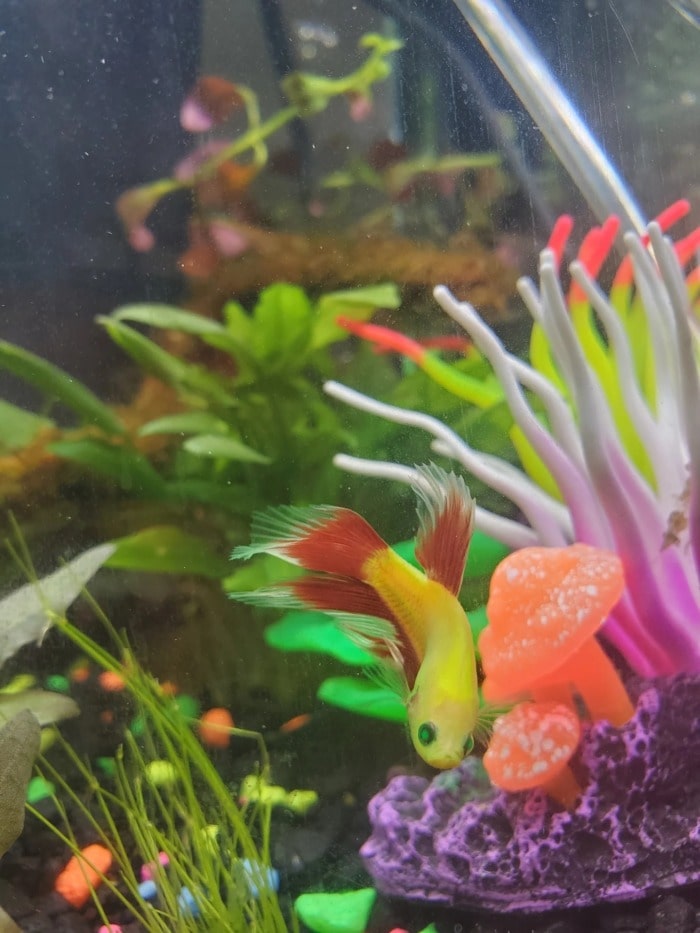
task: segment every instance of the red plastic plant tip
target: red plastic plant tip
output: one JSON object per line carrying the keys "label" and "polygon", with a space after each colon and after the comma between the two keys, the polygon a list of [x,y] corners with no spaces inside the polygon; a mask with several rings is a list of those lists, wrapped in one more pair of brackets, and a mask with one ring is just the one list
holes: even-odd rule
{"label": "red plastic plant tip", "polygon": [[483,759],[484,766],[493,784],[503,790],[513,792],[542,788],[565,806],[570,806],[579,789],[567,765],[580,742],[581,731],[579,719],[570,707],[556,702],[542,703],[525,702],[519,704],[495,721],[491,740]]}
{"label": "red plastic plant tip", "polygon": [[54,884],[54,890],[59,894],[72,906],[77,909],[81,909],[88,901],[92,891],[100,885],[103,876],[111,867],[113,858],[109,849],[99,844],[92,844],[81,850],[80,855],[73,855],[65,867],[57,877]]}
{"label": "red plastic plant tip", "polygon": [[295,732],[305,727],[310,723],[312,718],[311,714],[303,713],[289,719],[279,727],[279,732],[285,734]]}
{"label": "red plastic plant tip", "polygon": [[234,728],[234,719],[226,708],[212,708],[201,715],[198,724],[198,734],[203,744],[213,748],[227,748],[231,740],[230,730]]}
{"label": "red plastic plant tip", "polygon": [[425,358],[426,350],[416,341],[397,331],[381,326],[360,322],[341,316],[335,319],[338,326],[363,339],[374,344],[384,352],[395,352],[400,354],[420,365]]}
{"label": "red plastic plant tip", "polygon": [[556,258],[557,266],[561,264],[564,252],[574,225],[573,217],[569,215],[562,215],[556,220],[551,232],[547,246],[547,248],[553,252]]}
{"label": "red plastic plant tip", "polygon": [[180,112],[180,122],[183,129],[195,133],[205,132],[222,123],[235,111],[243,106],[243,99],[235,84],[218,76],[203,76],[197,82],[183,103]]}
{"label": "red plastic plant tip", "polygon": [[[595,279],[598,275],[603,264],[609,255],[620,227],[620,220],[615,216],[610,216],[602,226],[591,230],[583,240],[577,257],[591,278]],[[573,283],[569,292],[569,302],[573,304],[587,301],[585,294],[577,283]]]}
{"label": "red plastic plant tip", "polygon": [[686,199],[680,199],[671,204],[657,215],[655,219],[665,233],[668,229],[690,213],[691,209],[691,203]]}

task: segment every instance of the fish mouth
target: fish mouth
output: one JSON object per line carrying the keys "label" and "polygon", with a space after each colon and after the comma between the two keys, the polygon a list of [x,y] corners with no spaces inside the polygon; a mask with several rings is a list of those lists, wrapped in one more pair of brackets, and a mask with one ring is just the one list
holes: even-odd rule
{"label": "fish mouth", "polygon": [[436,758],[432,758],[428,763],[433,767],[440,770],[446,770],[451,769],[459,765],[463,760],[464,756],[463,752],[457,753],[459,754],[445,755]]}

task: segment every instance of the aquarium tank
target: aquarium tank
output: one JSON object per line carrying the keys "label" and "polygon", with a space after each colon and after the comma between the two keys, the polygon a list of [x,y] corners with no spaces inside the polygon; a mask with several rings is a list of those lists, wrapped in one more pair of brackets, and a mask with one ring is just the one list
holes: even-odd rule
{"label": "aquarium tank", "polygon": [[7,0],[2,28],[0,314],[0,933],[245,933],[693,933],[700,928],[700,102],[699,0],[66,0]]}

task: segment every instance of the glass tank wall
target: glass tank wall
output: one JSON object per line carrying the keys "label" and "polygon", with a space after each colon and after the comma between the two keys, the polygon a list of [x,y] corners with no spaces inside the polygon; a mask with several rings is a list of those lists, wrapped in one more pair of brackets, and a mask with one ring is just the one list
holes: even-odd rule
{"label": "glass tank wall", "polygon": [[699,915],[700,697],[700,439],[698,158],[700,9],[693,0],[521,0],[65,0],[8,0],[0,28],[2,147],[0,151],[0,491],[4,542],[0,581],[0,931],[311,931],[315,933],[598,930],[696,930]]}

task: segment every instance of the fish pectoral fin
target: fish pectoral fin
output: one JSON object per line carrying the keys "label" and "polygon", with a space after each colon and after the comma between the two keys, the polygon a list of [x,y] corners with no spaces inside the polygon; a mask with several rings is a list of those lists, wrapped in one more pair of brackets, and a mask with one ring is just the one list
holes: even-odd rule
{"label": "fish pectoral fin", "polygon": [[469,544],[473,533],[475,504],[463,479],[452,472],[448,473],[436,465],[431,463],[416,468],[421,480],[414,487],[418,501],[419,529],[417,533],[415,555],[429,578],[440,583],[455,596],[459,593],[462,583]]}
{"label": "fish pectoral fin", "polygon": [[479,707],[476,725],[473,732],[473,736],[476,743],[483,746],[487,746],[492,733],[495,720],[509,711],[513,705],[494,705],[482,702]]}
{"label": "fish pectoral fin", "polygon": [[410,691],[402,668],[396,666],[392,663],[381,663],[364,669],[364,673],[371,681],[380,686],[389,690],[401,698],[404,703],[408,703]]}

